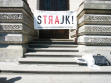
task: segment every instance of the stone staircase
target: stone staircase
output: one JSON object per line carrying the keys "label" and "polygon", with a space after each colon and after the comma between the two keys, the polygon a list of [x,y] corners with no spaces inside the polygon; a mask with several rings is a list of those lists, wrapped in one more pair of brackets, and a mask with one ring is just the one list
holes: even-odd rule
{"label": "stone staircase", "polygon": [[11,63],[0,63],[1,74],[2,73],[13,73],[18,75],[18,73],[27,74],[32,74],[37,75],[41,74],[44,75],[48,74],[47,75],[51,74],[55,75],[63,74],[61,75],[71,74],[81,76],[81,74],[84,78],[84,75],[102,75],[106,75],[111,74],[111,66],[99,66],[98,69],[91,69],[86,66],[86,63],[77,63],[75,59],[75,57],[81,58],[79,57],[83,56],[79,53],[79,49],[78,45],[73,42],[73,40],[61,39],[42,40],[39,39],[40,40],[35,40],[30,43],[29,46],[27,53],[24,54],[24,57],[20,58],[19,60],[19,64]]}
{"label": "stone staircase", "polygon": [[28,52],[24,54],[24,57],[20,59],[19,58],[19,63],[22,64],[30,64],[45,65],[50,65],[54,66],[54,65],[58,66],[59,65],[64,66],[62,65],[73,66],[78,65],[75,59],[73,58],[76,57],[81,57],[80,53],[79,52],[78,45],[75,44],[73,40],[65,39],[54,39],[46,40],[42,39],[40,40],[41,39],[33,41],[29,44]]}

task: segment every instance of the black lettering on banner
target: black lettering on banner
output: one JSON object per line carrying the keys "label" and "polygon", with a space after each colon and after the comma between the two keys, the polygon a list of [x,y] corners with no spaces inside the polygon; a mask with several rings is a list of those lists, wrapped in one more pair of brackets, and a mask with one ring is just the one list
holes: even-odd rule
{"label": "black lettering on banner", "polygon": [[66,16],[66,23],[67,25],[67,21],[70,25],[69,17],[71,16]]}
{"label": "black lettering on banner", "polygon": [[64,24],[64,16],[62,16],[62,23],[60,24]]}
{"label": "black lettering on banner", "polygon": [[41,18],[42,18],[40,15],[36,18],[40,21],[39,22],[37,21],[38,24],[41,24],[42,22]]}
{"label": "black lettering on banner", "polygon": [[73,15],[72,18],[72,24],[74,24],[73,19]]}

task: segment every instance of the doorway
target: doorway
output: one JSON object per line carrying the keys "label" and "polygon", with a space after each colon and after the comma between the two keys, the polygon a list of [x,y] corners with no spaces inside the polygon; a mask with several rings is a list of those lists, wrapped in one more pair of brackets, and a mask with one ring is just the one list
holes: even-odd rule
{"label": "doorway", "polygon": [[[69,0],[40,0],[40,10],[53,11],[64,11],[69,10]],[[53,38],[56,39],[69,39],[69,29],[60,29],[58,30],[39,30],[39,38],[48,39],[52,38],[51,39]]]}

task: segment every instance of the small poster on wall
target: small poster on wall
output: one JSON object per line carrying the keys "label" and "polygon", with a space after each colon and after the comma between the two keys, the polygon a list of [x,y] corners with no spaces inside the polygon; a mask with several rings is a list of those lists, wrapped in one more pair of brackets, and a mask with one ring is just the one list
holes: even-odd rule
{"label": "small poster on wall", "polygon": [[33,15],[34,13],[34,29],[76,29],[77,27],[76,12],[77,11],[44,11],[34,10]]}

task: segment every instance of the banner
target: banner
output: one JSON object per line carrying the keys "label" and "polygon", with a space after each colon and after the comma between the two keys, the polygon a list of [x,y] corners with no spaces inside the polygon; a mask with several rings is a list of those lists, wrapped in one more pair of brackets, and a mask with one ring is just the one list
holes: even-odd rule
{"label": "banner", "polygon": [[34,28],[37,29],[76,29],[77,26],[76,13],[75,11],[44,11],[34,10]]}

